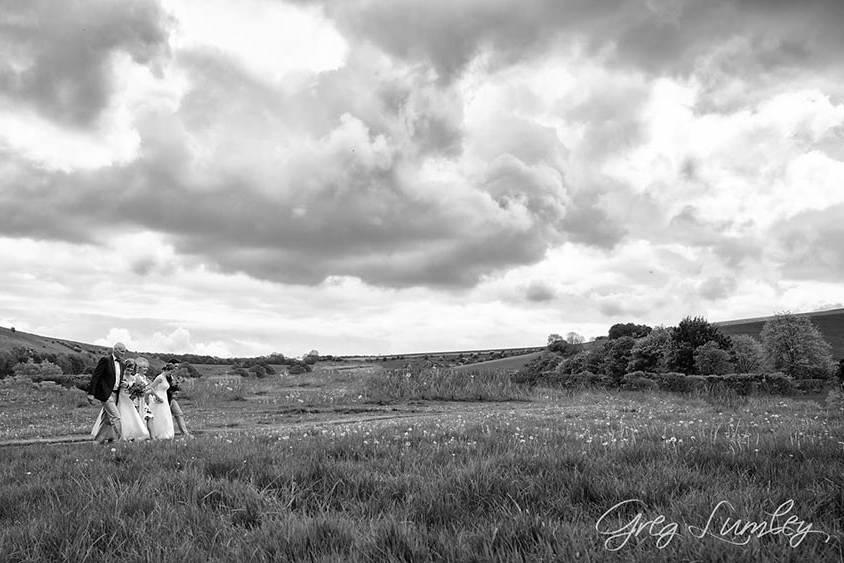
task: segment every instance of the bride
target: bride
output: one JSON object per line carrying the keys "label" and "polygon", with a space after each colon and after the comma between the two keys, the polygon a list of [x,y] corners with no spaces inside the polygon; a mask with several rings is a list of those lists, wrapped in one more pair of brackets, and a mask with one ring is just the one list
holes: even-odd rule
{"label": "bride", "polygon": [[[120,416],[122,434],[121,439],[126,441],[148,439],[150,435],[144,422],[130,395],[130,387],[138,380],[136,372],[137,364],[132,360],[127,360],[125,367],[125,372],[121,378],[120,388],[116,405]],[[93,436],[97,436],[100,430],[105,413],[102,409],[91,433]]]}

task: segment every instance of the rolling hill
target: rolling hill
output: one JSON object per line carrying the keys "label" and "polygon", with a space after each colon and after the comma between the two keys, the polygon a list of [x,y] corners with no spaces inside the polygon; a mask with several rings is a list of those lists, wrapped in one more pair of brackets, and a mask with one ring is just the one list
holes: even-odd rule
{"label": "rolling hill", "polygon": [[22,348],[40,354],[77,354],[90,357],[95,361],[110,349],[101,346],[31,334],[8,328],[0,327],[0,351],[9,352],[17,348]]}

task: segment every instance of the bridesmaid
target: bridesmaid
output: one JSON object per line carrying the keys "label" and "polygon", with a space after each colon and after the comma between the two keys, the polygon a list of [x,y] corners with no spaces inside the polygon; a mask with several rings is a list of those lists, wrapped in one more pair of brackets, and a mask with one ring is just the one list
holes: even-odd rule
{"label": "bridesmaid", "polygon": [[149,363],[147,359],[139,356],[136,360],[136,372],[135,379],[136,383],[143,385],[145,392],[141,395],[134,398],[135,405],[143,420],[150,436],[152,435],[151,425],[151,421],[153,417],[152,411],[149,404],[153,399],[146,392],[146,388],[148,388],[151,382],[146,375],[149,368]]}
{"label": "bridesmaid", "polygon": [[176,368],[174,365],[168,363],[164,367],[162,371],[150,384],[147,388],[145,393],[149,395],[148,402],[151,411],[152,417],[148,422],[150,434],[153,439],[173,439],[175,434],[173,420],[167,396],[169,385],[167,374]]}

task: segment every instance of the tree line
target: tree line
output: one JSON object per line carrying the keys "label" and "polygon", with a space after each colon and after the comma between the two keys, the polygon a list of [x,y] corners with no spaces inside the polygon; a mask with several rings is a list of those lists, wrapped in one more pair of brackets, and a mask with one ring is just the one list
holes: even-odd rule
{"label": "tree line", "polygon": [[840,366],[832,357],[831,348],[820,331],[807,316],[781,312],[768,320],[763,327],[759,339],[749,335],[728,336],[702,317],[686,317],[675,327],[653,327],[632,323],[614,324],[606,337],[599,337],[593,343],[584,344],[571,334],[565,340],[557,335],[549,336],[548,350],[556,354],[542,358],[544,365],[533,366],[533,369],[547,370],[551,368],[562,374],[575,374],[586,372],[605,374],[619,380],[626,374],[631,372],[676,373],[687,375],[714,375],[755,373],[765,371],[781,372],[795,379],[826,379],[840,372]]}

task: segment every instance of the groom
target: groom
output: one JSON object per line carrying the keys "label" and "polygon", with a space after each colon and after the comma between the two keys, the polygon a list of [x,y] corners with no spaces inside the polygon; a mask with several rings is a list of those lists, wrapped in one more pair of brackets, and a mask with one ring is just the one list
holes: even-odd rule
{"label": "groom", "polygon": [[[113,429],[118,441],[122,436],[122,430],[119,412],[116,404],[120,387],[119,388],[124,369],[123,358],[126,353],[126,346],[119,342],[113,345],[112,353],[100,359],[92,375],[88,390],[88,401],[93,404],[95,398],[101,402],[105,414],[103,424],[107,420]],[[96,441],[101,441],[99,433]]]}

